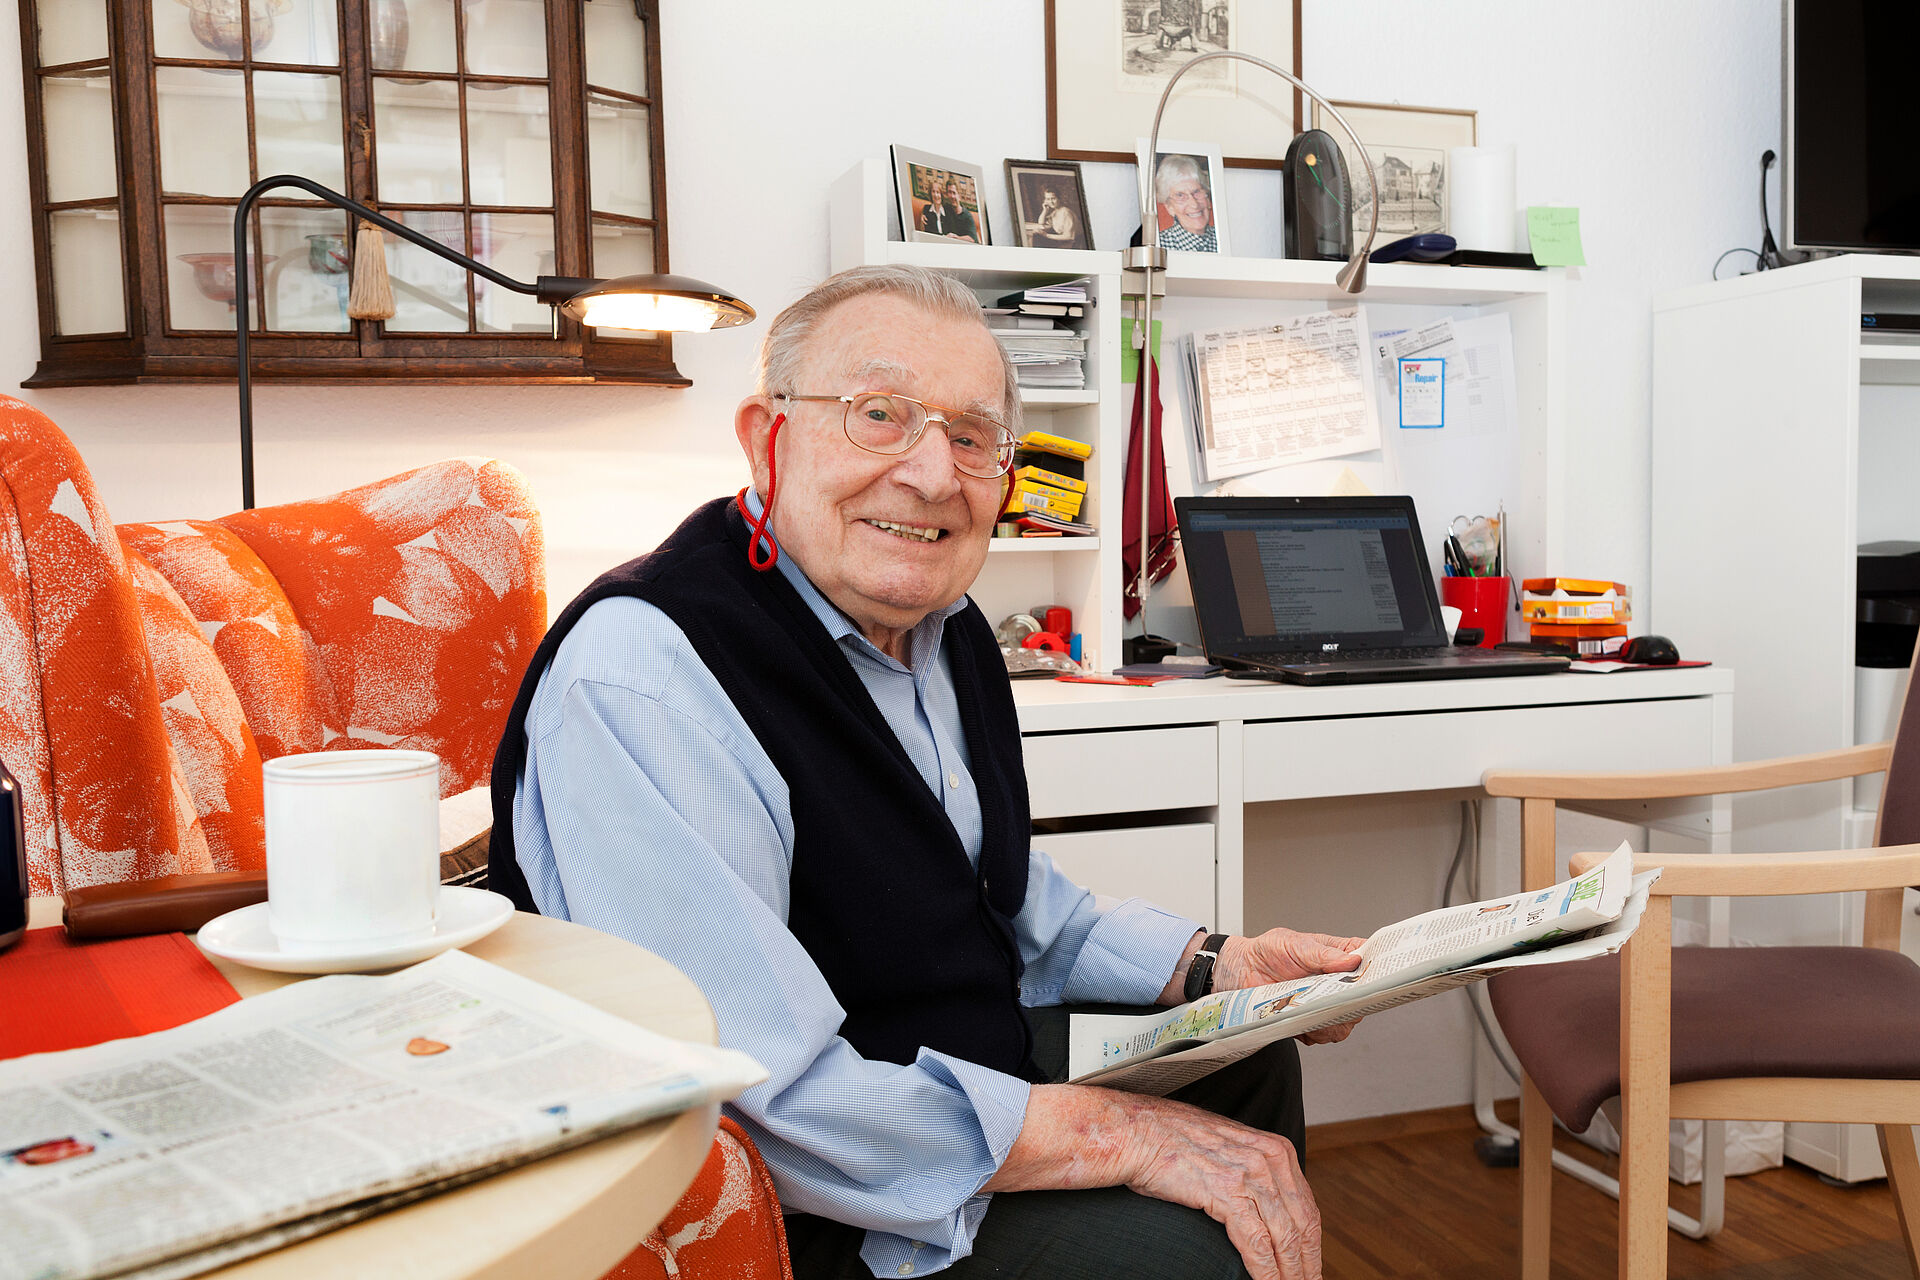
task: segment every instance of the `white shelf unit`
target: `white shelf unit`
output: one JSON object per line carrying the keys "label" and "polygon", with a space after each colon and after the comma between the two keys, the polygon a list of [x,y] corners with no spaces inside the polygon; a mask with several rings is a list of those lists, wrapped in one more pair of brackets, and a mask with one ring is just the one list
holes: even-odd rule
{"label": "white shelf unit", "polygon": [[[1848,254],[1681,290],[1656,298],[1653,317],[1651,589],[1648,596],[1649,629],[1672,636],[1684,654],[1731,665],[1740,672],[1739,711],[1732,736],[1736,761],[1836,749],[1854,743],[1855,548],[1866,541],[1920,537],[1920,508],[1911,497],[1920,482],[1920,339],[1861,332],[1862,311],[1920,312],[1920,260]],[[1873,813],[1857,809],[1849,780],[1733,799],[1735,851],[1785,851],[1855,847],[1871,842]],[[1733,939],[1773,945],[1851,945],[1860,942],[1861,900],[1856,895],[1734,901]],[[1876,1139],[1867,1127],[1790,1124],[1786,1154],[1838,1179],[1854,1181],[1883,1174]]]}
{"label": "white shelf unit", "polygon": [[[1093,443],[1086,519],[1102,531],[1098,539],[1046,539],[1034,554],[992,555],[973,593],[991,621],[1046,601],[1071,606],[1095,667],[1110,668],[1122,660],[1120,504],[1132,394],[1119,380],[1122,298],[1128,287],[1119,252],[902,242],[889,165],[869,158],[844,173],[831,189],[831,268],[906,262],[952,273],[987,300],[1032,285],[1085,279],[1093,300],[1086,313],[1088,386],[1085,392],[1029,391],[1022,396],[1029,426]],[[1516,420],[1499,439],[1456,438],[1399,465],[1404,489],[1417,498],[1437,572],[1437,534],[1454,514],[1488,512],[1504,500],[1513,534],[1507,553],[1516,577],[1575,571],[1562,563],[1565,460],[1560,444],[1564,411],[1564,289],[1561,273],[1388,264],[1372,266],[1363,302],[1373,330],[1429,323],[1445,313],[1464,318],[1504,311],[1513,329]],[[1333,282],[1338,263],[1174,252],[1166,279],[1167,303],[1155,306],[1168,354],[1174,337],[1198,325],[1254,324],[1356,301]],[[1175,375],[1163,360],[1165,427],[1170,476],[1176,495],[1189,488]],[[1164,631],[1157,595],[1150,609],[1155,631]]]}

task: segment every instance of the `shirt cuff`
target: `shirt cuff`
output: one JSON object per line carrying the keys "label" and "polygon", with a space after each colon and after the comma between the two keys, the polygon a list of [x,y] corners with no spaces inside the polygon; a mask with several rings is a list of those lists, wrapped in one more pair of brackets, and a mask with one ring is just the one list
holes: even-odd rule
{"label": "shirt cuff", "polygon": [[1205,928],[1197,922],[1157,908],[1140,899],[1128,899],[1106,913],[1087,936],[1066,986],[1062,1003],[1096,1002],[1145,1005],[1153,1004],[1169,982],[1189,941]]}
{"label": "shirt cuff", "polygon": [[[933,1079],[963,1091],[972,1106],[990,1155],[992,1168],[980,1181],[985,1183],[1004,1162],[1023,1125],[1031,1088],[1027,1081],[923,1047],[914,1064]],[[868,1230],[860,1255],[876,1276],[902,1276],[928,1274],[945,1268],[972,1253],[973,1241],[986,1212],[992,1195],[976,1193],[960,1204],[935,1231],[928,1223],[923,1238],[915,1239],[877,1230]]]}

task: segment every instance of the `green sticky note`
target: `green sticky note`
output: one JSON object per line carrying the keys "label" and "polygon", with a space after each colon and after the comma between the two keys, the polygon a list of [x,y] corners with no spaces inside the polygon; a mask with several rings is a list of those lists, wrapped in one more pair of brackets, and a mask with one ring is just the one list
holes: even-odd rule
{"label": "green sticky note", "polygon": [[1578,207],[1531,206],[1527,210],[1527,222],[1533,259],[1542,266],[1586,266],[1580,235]]}
{"label": "green sticky note", "polygon": [[[1123,384],[1131,384],[1136,381],[1139,362],[1139,351],[1133,346],[1133,335],[1139,320],[1123,316],[1121,338],[1121,380]],[[1152,327],[1152,340],[1153,356],[1164,377],[1165,366],[1161,351],[1162,322],[1155,320]]]}

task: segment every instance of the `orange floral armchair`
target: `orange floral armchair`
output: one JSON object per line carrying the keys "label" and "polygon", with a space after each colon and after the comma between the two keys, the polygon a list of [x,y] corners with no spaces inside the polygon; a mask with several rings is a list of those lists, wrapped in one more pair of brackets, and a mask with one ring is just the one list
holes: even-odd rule
{"label": "orange floral armchair", "polygon": [[[292,752],[383,746],[428,749],[441,757],[443,797],[483,786],[514,694],[547,623],[541,519],[524,477],[501,461],[473,458],[445,461],[324,498],[199,520],[113,525],[80,456],[62,432],[32,405],[0,395],[0,757],[22,786],[32,894],[174,874],[264,867],[261,761]],[[658,1230],[611,1273],[608,1280],[791,1280],[778,1202],[765,1166],[744,1131],[725,1120],[704,1168]]]}
{"label": "orange floral armchair", "polygon": [[523,476],[488,458],[444,461],[335,495],[222,517],[114,526],[76,449],[47,417],[19,400],[0,396],[0,682],[0,758],[22,783],[33,894],[181,873],[262,868],[264,861],[260,762],[286,753],[372,746],[420,748],[441,756],[443,797],[482,785],[516,687],[547,622],[540,519]]}

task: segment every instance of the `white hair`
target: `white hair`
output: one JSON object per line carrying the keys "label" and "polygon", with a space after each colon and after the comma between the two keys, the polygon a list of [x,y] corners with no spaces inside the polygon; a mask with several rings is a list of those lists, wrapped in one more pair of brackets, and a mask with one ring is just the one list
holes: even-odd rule
{"label": "white hair", "polygon": [[[843,302],[870,294],[883,294],[908,300],[934,317],[989,327],[976,296],[955,278],[924,267],[900,264],[855,267],[831,276],[781,312],[771,323],[761,345],[756,390],[766,396],[808,392],[802,385],[808,344],[822,318]],[[1017,435],[1021,424],[1021,403],[1013,364],[997,340],[995,344],[1004,374],[1002,417]]]}
{"label": "white hair", "polygon": [[1182,181],[1197,180],[1210,191],[1210,182],[1204,167],[1193,156],[1177,153],[1163,157],[1157,168],[1154,182],[1156,202],[1164,204],[1172,187]]}

